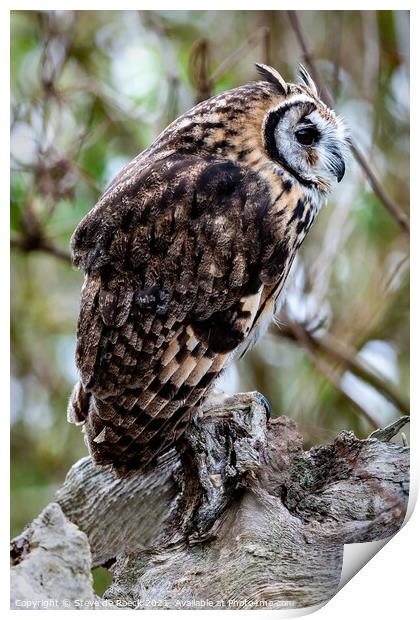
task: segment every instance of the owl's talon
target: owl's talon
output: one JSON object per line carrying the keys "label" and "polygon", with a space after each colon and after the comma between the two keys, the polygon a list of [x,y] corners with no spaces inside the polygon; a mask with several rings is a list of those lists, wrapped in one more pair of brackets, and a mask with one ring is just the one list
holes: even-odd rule
{"label": "owl's talon", "polygon": [[267,420],[269,420],[272,412],[272,409],[270,404],[268,400],[264,395],[257,391],[256,390],[255,395],[260,404],[263,405],[266,413]]}

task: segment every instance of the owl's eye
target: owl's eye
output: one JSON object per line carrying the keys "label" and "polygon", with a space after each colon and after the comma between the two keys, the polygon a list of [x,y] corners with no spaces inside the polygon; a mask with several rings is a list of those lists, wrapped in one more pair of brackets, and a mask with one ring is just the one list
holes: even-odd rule
{"label": "owl's eye", "polygon": [[319,140],[319,133],[317,129],[313,126],[308,126],[310,127],[305,127],[296,131],[295,134],[297,140],[301,145],[306,146],[310,146]]}

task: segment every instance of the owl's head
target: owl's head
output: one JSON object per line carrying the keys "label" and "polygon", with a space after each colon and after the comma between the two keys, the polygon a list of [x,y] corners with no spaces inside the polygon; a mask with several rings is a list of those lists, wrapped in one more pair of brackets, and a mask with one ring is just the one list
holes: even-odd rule
{"label": "owl's head", "polygon": [[278,104],[268,110],[263,120],[263,137],[265,149],[271,160],[286,170],[302,184],[324,193],[328,191],[334,181],[340,182],[345,172],[345,162],[349,145],[349,140],[345,126],[339,117],[320,100],[315,83],[303,66],[299,67],[299,84],[287,84],[276,70],[265,65],[256,65],[260,74],[277,89],[279,97]]}
{"label": "owl's head", "polygon": [[311,198],[322,198],[331,188],[334,181],[340,181],[344,175],[348,138],[342,121],[319,98],[315,84],[305,69],[300,67],[298,84],[286,83],[276,70],[265,65],[258,64],[257,69],[264,79],[224,92],[197,105],[174,121],[143,155],[162,158],[175,153],[184,155],[233,160],[245,166],[262,171],[271,168],[275,176],[288,177],[291,183],[295,183],[311,194]]}

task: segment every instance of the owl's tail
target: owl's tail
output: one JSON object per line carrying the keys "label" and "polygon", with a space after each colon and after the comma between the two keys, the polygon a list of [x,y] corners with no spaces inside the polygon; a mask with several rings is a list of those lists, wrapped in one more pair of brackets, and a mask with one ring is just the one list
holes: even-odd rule
{"label": "owl's tail", "polygon": [[[162,452],[175,445],[185,430],[194,412],[194,407],[187,403],[183,406],[169,403],[165,409],[167,415],[155,421],[140,407],[135,406],[128,410],[114,402],[105,402],[85,390],[80,382],[75,385],[68,404],[67,415],[68,422],[83,426],[85,441],[95,464],[101,466],[111,464],[118,475],[123,476],[134,470],[146,470]],[[148,434],[140,432],[148,426]]]}
{"label": "owl's tail", "polygon": [[67,412],[67,418],[68,422],[78,425],[83,424],[86,420],[88,415],[91,397],[90,393],[86,392],[79,381],[74,387],[68,403]]}
{"label": "owl's tail", "polygon": [[[112,462],[111,456],[108,449],[106,452],[101,445],[105,436],[106,428],[103,420],[99,414],[96,400],[94,395],[86,391],[79,381],[74,387],[69,402],[67,410],[67,420],[71,423],[78,425],[83,425],[83,429],[87,446],[92,457],[97,465],[105,465]],[[112,416],[116,414],[115,408],[107,404],[108,411]]]}

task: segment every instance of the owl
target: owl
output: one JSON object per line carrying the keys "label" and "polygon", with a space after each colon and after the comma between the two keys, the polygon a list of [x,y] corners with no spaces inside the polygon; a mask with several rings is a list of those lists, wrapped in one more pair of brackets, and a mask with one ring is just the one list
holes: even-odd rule
{"label": "owl", "polygon": [[186,112],[165,129],[148,149],[141,153],[118,174],[93,209],[80,222],[71,240],[74,264],[85,271],[77,333],[76,363],[81,377],[69,402],[68,419],[83,426],[90,452],[97,465],[112,464],[119,475],[154,464],[157,456],[179,442],[195,415],[205,404],[220,373],[259,339],[276,311],[276,306],[295,255],[334,183],[343,179],[348,138],[342,121],[320,100],[314,82],[302,66],[296,83],[287,83],[274,68],[258,64],[257,69],[263,79],[212,97]]}

